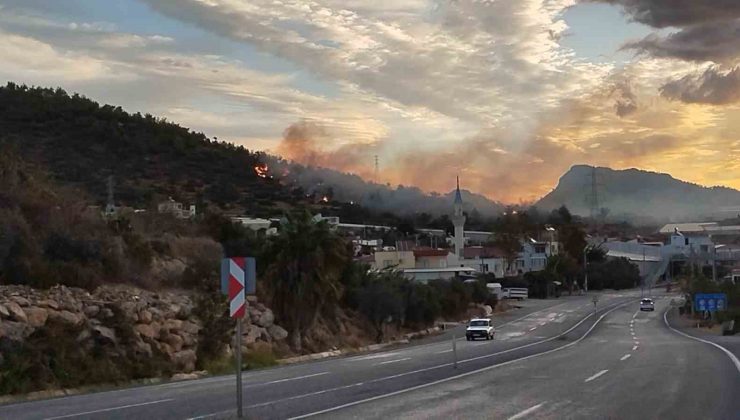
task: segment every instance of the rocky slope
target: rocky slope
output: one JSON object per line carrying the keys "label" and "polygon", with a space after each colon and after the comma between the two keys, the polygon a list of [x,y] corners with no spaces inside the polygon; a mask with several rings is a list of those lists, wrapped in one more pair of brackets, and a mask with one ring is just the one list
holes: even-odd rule
{"label": "rocky slope", "polygon": [[[159,359],[164,365],[163,371],[170,373],[194,371],[198,358],[198,343],[202,336],[202,323],[194,314],[195,305],[191,296],[181,292],[151,292],[127,286],[105,285],[91,293],[81,289],[57,286],[44,291],[23,286],[0,286],[0,367],[6,367],[3,362],[24,343],[32,342],[37,345],[55,328],[74,332],[73,342],[87,353],[111,360],[148,360]],[[287,331],[275,324],[273,312],[251,296],[248,313],[243,331],[242,344],[246,347],[280,342],[288,336]],[[0,381],[4,378],[0,368]]]}

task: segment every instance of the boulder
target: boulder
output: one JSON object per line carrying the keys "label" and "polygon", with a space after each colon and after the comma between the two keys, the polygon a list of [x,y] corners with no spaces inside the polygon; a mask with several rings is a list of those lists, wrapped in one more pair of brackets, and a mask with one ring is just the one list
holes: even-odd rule
{"label": "boulder", "polygon": [[10,313],[8,309],[5,305],[1,304],[0,305],[0,318],[10,318]]}
{"label": "boulder", "polygon": [[266,328],[272,326],[274,322],[274,315],[273,313],[270,309],[266,309],[262,314],[259,319],[256,323],[260,326]]}
{"label": "boulder", "polygon": [[91,338],[92,336],[90,330],[86,328],[87,329],[83,329],[77,337],[76,340],[79,343],[83,342]]}
{"label": "boulder", "polygon": [[118,341],[114,330],[104,326],[101,325],[93,327],[93,330],[98,338],[103,342],[114,344]]}
{"label": "boulder", "polygon": [[289,334],[285,329],[277,325],[273,325],[269,327],[267,331],[268,331],[273,340],[278,341],[283,340],[287,338]]}
{"label": "boulder", "polygon": [[183,350],[174,353],[172,357],[172,361],[177,367],[186,372],[192,372],[195,368],[195,363],[197,360],[197,356],[195,350]]}
{"label": "boulder", "polygon": [[36,328],[43,326],[46,322],[48,317],[48,313],[46,309],[35,307],[29,307],[24,309],[28,322],[31,327]]}
{"label": "boulder", "polygon": [[183,346],[186,347],[192,347],[196,345],[197,343],[197,336],[192,335],[188,334],[182,334],[181,337],[183,340]]}
{"label": "boulder", "polygon": [[134,343],[133,348],[134,352],[138,354],[145,355],[150,358],[153,354],[151,345],[145,342],[138,340]]}
{"label": "boulder", "polygon": [[183,325],[183,321],[182,320],[174,319],[167,319],[164,323],[162,327],[164,329],[170,331],[177,331],[181,330]]}
{"label": "boulder", "polygon": [[138,315],[139,321],[140,322],[144,324],[148,324],[152,322],[153,318],[153,316],[151,312],[145,309],[140,311]]}
{"label": "boulder", "polygon": [[253,324],[247,331],[242,338],[243,344],[252,344],[256,342],[262,335],[265,329],[257,326]]}
{"label": "boulder", "polygon": [[137,302],[124,302],[120,304],[120,308],[123,315],[131,322],[138,322],[137,306]]}
{"label": "boulder", "polygon": [[83,311],[86,316],[90,318],[97,316],[100,312],[100,307],[96,305],[89,305],[91,306],[86,306]]}
{"label": "boulder", "polygon": [[184,342],[182,338],[178,335],[172,334],[167,334],[160,340],[171,346],[175,352],[179,352],[183,347]]}
{"label": "boulder", "polygon": [[13,296],[12,299],[14,302],[23,307],[27,307],[31,305],[30,304],[29,300],[23,297],[19,296]]}
{"label": "boulder", "polygon": [[27,323],[27,317],[25,313],[18,303],[14,301],[9,301],[11,302],[7,302],[5,306],[9,312],[10,319],[20,322]]}
{"label": "boulder", "polygon": [[176,381],[191,380],[197,379],[201,376],[200,375],[196,373],[176,373],[178,374],[174,374],[171,378],[172,381]]}
{"label": "boulder", "polygon": [[59,309],[59,304],[54,300],[49,299],[45,299],[38,302],[38,306],[47,307],[47,308],[56,309],[54,310]]}
{"label": "boulder", "polygon": [[49,320],[62,323],[73,325],[79,325],[82,321],[82,317],[79,315],[66,310],[58,311],[52,310],[48,310],[48,314]]}
{"label": "boulder", "polygon": [[105,319],[113,317],[114,315],[113,311],[109,308],[106,307],[101,309],[100,314],[99,314],[101,318]]}
{"label": "boulder", "polygon": [[153,339],[159,335],[159,329],[155,329],[152,325],[142,324],[136,324],[133,329],[140,334],[140,336],[146,337],[150,339]]}
{"label": "boulder", "polygon": [[186,333],[188,334],[197,335],[201,328],[200,326],[195,323],[188,321],[184,321],[186,322],[183,322],[180,329]]}
{"label": "boulder", "polygon": [[0,339],[6,338],[12,341],[21,341],[33,332],[33,330],[28,324],[20,322],[8,321],[7,320],[0,323]]}

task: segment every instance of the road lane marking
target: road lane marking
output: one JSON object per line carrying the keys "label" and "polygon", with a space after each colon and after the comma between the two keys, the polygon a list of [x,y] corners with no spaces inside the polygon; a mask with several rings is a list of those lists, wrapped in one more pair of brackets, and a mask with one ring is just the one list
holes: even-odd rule
{"label": "road lane marking", "polygon": [[400,359],[392,360],[382,362],[377,364],[378,365],[382,365],[394,363],[410,360],[412,359],[410,358],[404,358]]}
{"label": "road lane marking", "polygon": [[740,374],[740,360],[731,352],[722,346],[718,344],[711,341],[702,339],[682,332],[672,327],[669,323],[667,319],[667,314],[671,307],[664,312],[663,317],[665,323],[667,327],[676,333],[688,338],[711,345],[719,349],[725,353],[730,359],[733,363]]}
{"label": "road lane marking", "polygon": [[175,399],[162,399],[164,400],[159,400],[136,404],[132,404],[121,406],[114,407],[103,409],[77,413],[66,415],[46,418],[43,420],[50,420],[68,418],[81,416],[85,415],[98,413],[107,412],[129,408],[149,405],[172,401]]}
{"label": "road lane marking", "polygon": [[349,358],[345,359],[346,360],[353,360],[358,361],[371,360],[381,358],[385,358],[394,356],[400,354],[400,352],[389,352],[385,353],[381,353],[368,355]]}
{"label": "road lane marking", "polygon": [[270,384],[275,384],[280,383],[297,380],[303,379],[320,376],[325,375],[331,373],[329,372],[322,372],[320,373],[312,374],[301,376],[295,377],[276,380],[270,381],[265,383],[265,385]]}
{"label": "road lane marking", "polygon": [[508,420],[515,420],[526,417],[527,416],[540,408],[545,404],[541,403],[536,405],[522,411],[513,416],[509,417]]}
{"label": "road lane marking", "polygon": [[536,325],[535,327],[530,328],[529,331],[533,331],[537,329]]}
{"label": "road lane marking", "polygon": [[[601,315],[587,331],[580,337],[572,342],[553,349],[481,368],[453,376],[444,378],[388,393],[382,394],[317,411],[293,417],[288,420],[294,420],[317,416],[342,409],[406,393],[462,378],[500,367],[506,366],[526,360],[545,355],[571,347],[583,341],[607,315],[624,306],[628,305],[631,301],[615,305]],[[595,314],[595,312],[591,312],[573,326],[564,332],[548,339],[499,352],[460,361],[458,364],[489,357],[495,356],[546,342],[552,341],[571,332]],[[368,382],[377,382],[393,378],[453,365],[453,362],[442,365],[420,369],[415,372],[408,372],[384,378],[379,378]],[[293,399],[302,398],[331,391],[327,390],[291,397],[286,399],[263,403],[248,408],[267,405]],[[336,388],[339,389],[353,387],[357,384]]]}
{"label": "road lane marking", "polygon": [[631,354],[627,354],[625,355],[619,359],[621,360],[619,361],[623,361],[626,360],[631,357]]}
{"label": "road lane marking", "polygon": [[593,375],[585,380],[586,383],[598,378],[608,372],[608,369],[605,369]]}
{"label": "road lane marking", "polygon": [[632,351],[636,351],[638,348],[637,344],[636,346],[635,344],[632,348]]}
{"label": "road lane marking", "polygon": [[441,354],[451,352],[454,350],[452,349],[446,349],[448,350],[439,351],[441,352],[437,352],[434,354]]}

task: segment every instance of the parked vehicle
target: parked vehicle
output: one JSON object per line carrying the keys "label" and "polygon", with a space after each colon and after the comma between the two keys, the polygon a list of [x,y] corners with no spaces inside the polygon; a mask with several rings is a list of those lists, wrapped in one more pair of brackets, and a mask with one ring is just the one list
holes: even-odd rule
{"label": "parked vehicle", "polygon": [[528,288],[503,288],[503,298],[512,299],[522,300],[528,298]]}
{"label": "parked vehicle", "polygon": [[493,340],[495,333],[495,328],[493,325],[491,320],[486,318],[478,318],[474,319],[471,319],[468,326],[466,330],[466,338],[468,342],[477,338],[484,338],[487,340]]}
{"label": "parked vehicle", "polygon": [[499,283],[487,283],[487,288],[490,294],[493,295],[498,296],[496,297],[500,299],[503,298],[503,292],[502,285]]}

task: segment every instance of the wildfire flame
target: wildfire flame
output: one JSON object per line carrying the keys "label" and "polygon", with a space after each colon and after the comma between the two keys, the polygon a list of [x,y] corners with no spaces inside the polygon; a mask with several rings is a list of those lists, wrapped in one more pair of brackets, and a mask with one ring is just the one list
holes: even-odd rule
{"label": "wildfire flame", "polygon": [[254,167],[254,170],[257,176],[263,178],[268,178],[268,172],[269,168],[266,164],[262,163]]}

